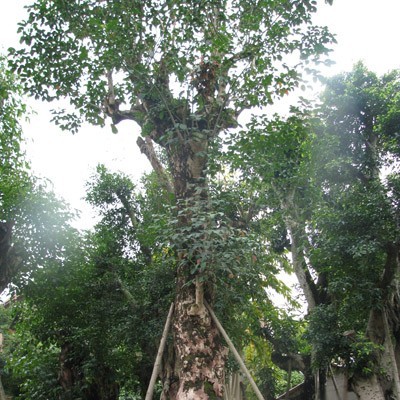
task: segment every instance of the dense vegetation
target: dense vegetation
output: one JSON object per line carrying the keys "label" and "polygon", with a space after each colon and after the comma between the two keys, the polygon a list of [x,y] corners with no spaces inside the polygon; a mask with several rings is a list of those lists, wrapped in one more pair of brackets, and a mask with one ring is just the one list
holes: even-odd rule
{"label": "dense vegetation", "polygon": [[[36,1],[28,7],[29,17],[19,26],[23,48],[10,50],[10,65],[0,65],[0,124],[2,157],[0,167],[0,287],[10,289],[11,306],[1,312],[1,328],[5,338],[2,379],[6,392],[19,399],[114,400],[145,398],[169,304],[174,303],[174,316],[154,396],[163,399],[223,399],[224,383],[241,378],[238,367],[209,312],[214,310],[254,376],[265,399],[272,399],[303,381],[303,399],[323,398],[325,381],[333,366],[345,374],[351,388],[362,399],[400,398],[400,383],[397,365],[399,346],[399,220],[400,182],[398,172],[400,112],[399,72],[395,71],[379,77],[358,63],[352,71],[327,80],[318,104],[303,100],[286,116],[268,114],[268,105],[300,86],[305,63],[322,60],[334,38],[325,28],[310,24],[316,6],[315,1],[253,1],[162,2]],[[19,123],[26,113],[21,97],[22,91],[46,101],[67,97],[73,109],[54,111],[55,122],[73,133],[83,120],[103,126],[110,117],[114,133],[121,120],[130,120],[140,126],[142,135],[137,143],[155,170],[137,183],[101,164],[87,186],[87,200],[97,212],[100,220],[89,232],[72,229],[72,212],[52,194],[47,184],[33,177],[20,151],[22,135]],[[284,282],[285,274],[295,274],[302,294],[296,299]],[[244,379],[239,388],[250,398],[256,397]],[[285,297],[286,307],[281,309],[273,303],[277,295]],[[245,111],[249,122],[239,127],[238,117]],[[301,303],[307,303],[306,316],[298,312]]]}

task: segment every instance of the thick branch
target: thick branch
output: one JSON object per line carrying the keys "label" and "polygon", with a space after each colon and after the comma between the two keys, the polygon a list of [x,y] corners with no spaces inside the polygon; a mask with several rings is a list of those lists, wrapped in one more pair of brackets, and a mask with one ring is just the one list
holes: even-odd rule
{"label": "thick branch", "polygon": [[271,356],[272,361],[280,368],[288,372],[290,369],[303,372],[304,373],[306,372],[307,366],[305,361],[303,357],[299,354],[290,353],[287,355],[282,354],[277,352],[273,352]]}
{"label": "thick branch", "polygon": [[288,223],[288,229],[291,241],[291,246],[292,260],[294,271],[299,282],[301,288],[306,298],[307,303],[309,311],[315,308],[318,303],[316,286],[307,267],[303,252],[301,249],[301,245],[299,242],[298,233],[296,227],[292,224]]}
{"label": "thick branch", "polygon": [[122,280],[120,278],[116,272],[113,272],[115,278],[115,282],[127,301],[129,305],[134,312],[138,311],[137,310],[138,305],[134,297]]}
{"label": "thick branch", "polygon": [[102,111],[112,119],[114,126],[123,120],[132,120],[136,122],[141,126],[144,118],[145,109],[143,105],[139,104],[133,107],[129,110],[119,110],[120,102],[115,96],[115,93],[112,75],[112,71],[108,69],[107,74],[108,95],[104,100]]}
{"label": "thick branch", "polygon": [[[293,268],[302,290],[306,298],[309,310],[310,312],[319,303],[317,287],[313,280],[307,265],[303,249],[303,228],[298,220],[296,206],[294,203],[295,189],[294,189],[287,194],[285,199],[281,199],[281,206],[285,213],[285,222],[290,236],[292,259]],[[279,197],[279,190],[275,189],[275,190]]]}
{"label": "thick branch", "polygon": [[146,137],[144,141],[140,135],[137,140],[137,144],[141,152],[146,155],[152,166],[154,170],[159,178],[161,184],[168,193],[173,193],[174,191],[171,183],[164,168],[158,159],[153,146],[152,140],[150,137]]}

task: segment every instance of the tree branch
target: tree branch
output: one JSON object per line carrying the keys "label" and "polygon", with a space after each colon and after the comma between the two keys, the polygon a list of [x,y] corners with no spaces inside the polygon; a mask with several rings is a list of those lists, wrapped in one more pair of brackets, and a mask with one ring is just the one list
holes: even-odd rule
{"label": "tree branch", "polygon": [[144,118],[145,110],[144,106],[140,104],[134,106],[129,110],[119,110],[120,102],[115,96],[115,92],[112,75],[112,71],[108,70],[106,75],[107,77],[108,92],[107,96],[104,100],[102,110],[107,116],[111,117],[114,126],[123,120],[132,120],[136,122],[141,126]]}
{"label": "tree branch", "polygon": [[139,136],[136,142],[141,152],[146,155],[158,177],[159,177],[161,184],[168,193],[174,193],[173,187],[168,177],[166,172],[158,158],[156,154],[153,146],[152,139],[147,136],[144,141],[143,138]]}

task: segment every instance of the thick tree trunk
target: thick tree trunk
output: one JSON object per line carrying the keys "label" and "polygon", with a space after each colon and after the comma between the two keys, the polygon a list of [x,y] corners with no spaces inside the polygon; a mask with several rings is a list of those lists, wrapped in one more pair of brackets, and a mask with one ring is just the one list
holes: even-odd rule
{"label": "thick tree trunk", "polygon": [[360,399],[365,400],[374,399],[378,400],[393,399],[400,399],[399,372],[393,344],[391,331],[385,310],[371,310],[367,332],[367,338],[377,345],[382,346],[382,351],[376,353],[376,370],[380,372],[374,372],[370,377],[366,378],[362,376],[355,375],[352,379],[352,386],[354,391]]}
{"label": "thick tree trunk", "polygon": [[315,282],[313,280],[307,265],[304,250],[304,238],[306,235],[304,229],[304,225],[299,217],[298,207],[295,203],[295,199],[296,189],[293,189],[283,196],[277,189],[276,192],[281,199],[280,203],[285,216],[285,223],[290,239],[292,262],[294,272],[305,297],[308,307],[308,311],[311,312],[317,305],[319,301]]}
{"label": "thick tree trunk", "polygon": [[[59,397],[60,400],[72,400],[76,399],[76,391],[81,391],[82,387],[81,382],[83,378],[82,371],[82,360],[74,358],[73,352],[73,348],[71,343],[66,342],[61,346],[61,350],[59,358],[60,367],[59,376],[59,382],[64,391]],[[83,390],[83,398],[86,400],[117,400],[119,396],[119,384],[109,378],[111,375],[110,370],[105,366],[104,366],[96,371],[96,375],[92,383]]]}
{"label": "thick tree trunk", "polygon": [[353,389],[357,396],[361,400],[384,400],[386,399],[379,381],[376,376],[377,375],[372,375],[369,379],[363,378],[358,379],[353,382]]}
{"label": "thick tree trunk", "polygon": [[298,223],[291,221],[287,221],[287,226],[291,242],[291,246],[292,262],[294,271],[300,286],[306,299],[308,307],[308,311],[310,312],[316,307],[317,303],[315,292],[313,290],[313,286],[312,279],[306,265],[306,262],[302,250],[301,239],[300,237]]}
{"label": "thick tree trunk", "polygon": [[4,389],[1,379],[1,375],[0,378],[0,400],[7,400],[7,399]]}
{"label": "thick tree trunk", "polygon": [[14,221],[5,221],[7,222],[0,221],[0,293],[3,292],[10,283],[11,280],[18,271],[22,260],[18,256],[12,243],[12,236]]}
{"label": "thick tree trunk", "polygon": [[96,380],[85,392],[85,400],[118,400],[119,396],[119,386],[116,382],[111,382],[108,377],[107,371],[100,371],[99,376]]}
{"label": "thick tree trunk", "polygon": [[387,362],[387,366],[390,370],[390,375],[392,383],[392,393],[396,399],[400,399],[400,383],[399,370],[396,358],[395,350],[395,346],[392,340],[392,330],[389,324],[388,316],[385,309],[382,313],[383,315],[383,319],[385,335],[385,346]]}
{"label": "thick tree trunk", "polygon": [[208,313],[205,309],[194,315],[192,309],[195,302],[195,297],[193,294],[193,288],[188,287],[183,289],[178,293],[175,305],[176,310],[175,315],[174,328],[175,344],[177,360],[176,370],[178,371],[179,383],[179,387],[176,400],[190,400],[197,399],[202,400],[222,398],[223,394],[224,374],[225,359],[227,355],[227,349],[222,345],[219,333],[212,321]]}
{"label": "thick tree trunk", "polygon": [[173,325],[175,353],[175,374],[178,379],[177,389],[172,386],[168,396],[170,400],[194,400],[223,399],[225,361],[228,351],[224,346],[218,330],[203,303],[204,298],[212,304],[213,299],[212,276],[211,266],[207,266],[207,281],[203,282],[199,272],[192,273],[191,269],[196,261],[196,253],[190,250],[194,243],[189,234],[195,232],[191,222],[197,210],[202,213],[207,202],[208,189],[206,179],[207,148],[208,140],[191,139],[186,144],[167,148],[167,152],[174,183],[174,189],[177,205],[180,228],[185,228],[188,233],[186,238],[180,243],[181,251],[178,255],[177,266],[177,287]]}

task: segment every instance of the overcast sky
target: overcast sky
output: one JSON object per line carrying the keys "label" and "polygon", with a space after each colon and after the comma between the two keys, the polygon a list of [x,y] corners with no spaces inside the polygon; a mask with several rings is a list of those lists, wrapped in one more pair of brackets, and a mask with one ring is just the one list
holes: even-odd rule
{"label": "overcast sky", "polygon": [[[82,209],[85,215],[80,226],[87,227],[91,225],[90,215],[81,200],[84,195],[84,185],[98,163],[103,163],[111,169],[124,171],[137,180],[145,169],[149,170],[149,166],[144,156],[140,154],[135,143],[138,132],[133,123],[123,122],[118,127],[120,132],[116,135],[112,134],[110,129],[103,129],[86,126],[75,136],[61,131],[49,122],[51,116],[48,110],[48,104],[33,101],[29,103],[38,114],[31,117],[29,124],[24,124],[24,131],[27,138],[27,152],[35,174],[49,178],[53,182],[55,191],[67,200],[73,207]],[[368,68],[380,74],[400,67],[399,30],[400,0],[334,0],[334,6],[322,4],[314,20],[319,24],[327,25],[337,36],[338,43],[330,57],[337,63],[323,73],[330,75],[351,69],[353,64],[359,60],[363,60]],[[24,15],[23,6],[28,0],[2,0],[3,6],[0,15],[0,48],[4,53],[7,48],[18,44],[17,23]]]}

